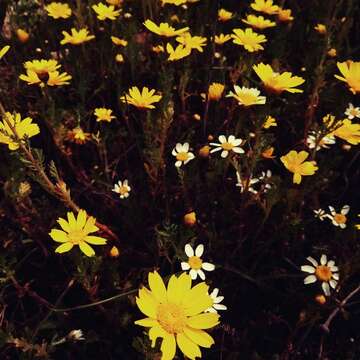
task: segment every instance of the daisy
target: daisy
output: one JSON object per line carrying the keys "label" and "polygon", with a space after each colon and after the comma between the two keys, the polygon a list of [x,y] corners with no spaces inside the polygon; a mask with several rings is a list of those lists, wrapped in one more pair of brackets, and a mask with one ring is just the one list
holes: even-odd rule
{"label": "daisy", "polygon": [[131,188],[128,184],[128,180],[126,178],[123,182],[119,180],[117,184],[114,184],[114,189],[113,187],[112,191],[119,194],[119,196],[121,199],[128,198],[131,190]]}
{"label": "daisy", "polygon": [[212,153],[219,151],[221,151],[221,157],[225,159],[228,155],[230,151],[239,154],[244,153],[244,151],[239,145],[244,141],[240,138],[236,139],[234,135],[230,135],[227,140],[226,135],[221,135],[217,138],[219,139],[219,143],[211,143],[209,144],[216,147],[209,152]]}
{"label": "daisy", "polygon": [[196,279],[198,275],[203,280],[205,280],[205,274],[202,270],[209,271],[213,271],[216,267],[212,264],[207,262],[203,262],[201,258],[203,254],[204,250],[204,245],[200,244],[196,247],[195,252],[190,244],[185,244],[185,252],[188,257],[189,258],[187,262],[181,262],[181,268],[185,271],[190,270],[189,274],[192,280]]}
{"label": "daisy", "polygon": [[210,297],[211,297],[213,301],[213,305],[207,309],[206,308],[205,312],[216,313],[217,313],[218,310],[227,310],[227,306],[220,304],[223,301],[224,297],[225,296],[218,296],[219,290],[218,288],[214,288],[212,292],[210,293]]}
{"label": "daisy", "polygon": [[315,217],[317,218],[321,221],[322,221],[326,218],[330,216],[327,214],[326,213],[323,209],[316,209],[318,210],[313,210],[314,214]]}
{"label": "daisy", "polygon": [[190,161],[195,158],[195,157],[193,153],[189,151],[189,143],[183,143],[185,144],[177,143],[175,147],[172,151],[172,155],[176,157],[175,167],[180,167],[183,163],[184,165],[186,164]]}
{"label": "daisy", "polygon": [[345,112],[345,114],[347,117],[347,118],[351,120],[355,118],[360,118],[360,107],[353,107],[355,106],[351,103],[349,103],[347,108]]}
{"label": "daisy", "polygon": [[329,208],[331,215],[329,215],[329,217],[332,221],[332,223],[334,226],[338,226],[342,229],[346,228],[347,217],[346,216],[348,213],[350,209],[350,206],[348,205],[344,205],[341,210],[338,214],[332,206],[329,206]]}
{"label": "daisy", "polygon": [[255,105],[261,105],[265,104],[266,100],[266,96],[260,96],[260,92],[258,89],[254,88],[248,88],[244,86],[242,87],[235,85],[234,86],[234,90],[235,92],[230,91],[228,95],[225,96],[228,97],[233,97],[236,101],[237,99],[238,104],[241,105],[246,106],[244,107]]}
{"label": "daisy", "polygon": [[328,150],[329,146],[327,145],[332,145],[336,143],[336,138],[332,135],[327,135],[322,137],[320,141],[318,141],[319,135],[314,131],[310,131],[308,136],[306,140],[307,146],[308,144],[309,149],[314,149],[316,145],[316,151],[317,151],[323,148]]}
{"label": "daisy", "polygon": [[252,192],[250,193],[256,194],[259,192],[251,186],[259,182],[259,179],[257,178],[251,178],[242,180],[240,175],[239,172],[236,172],[237,181],[236,186],[240,188],[240,192],[242,193],[246,190],[245,189],[247,185],[247,191]]}
{"label": "daisy", "polygon": [[310,284],[318,281],[322,282],[322,288],[326,296],[330,296],[330,287],[334,289],[336,288],[339,279],[338,268],[333,260],[329,261],[327,260],[327,256],[323,254],[320,259],[320,266],[315,259],[311,257],[307,257],[307,260],[314,266],[306,265],[301,266],[302,271],[310,274],[304,280],[304,284]]}

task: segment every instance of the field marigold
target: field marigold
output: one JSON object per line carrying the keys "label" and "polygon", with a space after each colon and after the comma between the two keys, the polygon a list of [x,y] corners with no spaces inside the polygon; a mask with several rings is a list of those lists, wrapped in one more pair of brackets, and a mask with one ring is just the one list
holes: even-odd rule
{"label": "field marigold", "polygon": [[222,33],[218,35],[215,35],[214,40],[215,44],[219,45],[223,45],[226,42],[230,40],[231,40],[231,35],[227,34],[224,34]]}
{"label": "field marigold", "polygon": [[62,229],[63,230],[56,229],[52,229],[49,234],[54,241],[61,243],[61,245],[56,248],[55,253],[62,253],[70,251],[74,245],[78,245],[80,249],[85,255],[90,257],[96,254],[95,252],[89,244],[94,245],[105,245],[107,240],[101,237],[90,235],[88,234],[94,233],[100,229],[95,225],[96,221],[95,217],[88,217],[85,210],[80,210],[76,219],[73,212],[67,212],[67,220],[60,218],[57,221]]}
{"label": "field marigold", "polygon": [[197,36],[193,36],[189,33],[184,33],[176,38],[176,41],[185,47],[185,48],[194,49],[198,50],[200,52],[204,52],[203,51],[202,47],[206,46],[207,39],[205,37]]}
{"label": "field marigold", "polygon": [[266,19],[262,16],[258,16],[250,14],[249,16],[248,14],[246,19],[242,19],[242,22],[252,27],[257,29],[262,30],[267,28],[276,26],[276,23],[268,19]]}
{"label": "field marigold", "polygon": [[161,276],[156,272],[151,272],[148,276],[150,290],[145,287],[140,289],[136,302],[141,312],[148,316],[143,319],[135,321],[135,324],[150,328],[148,335],[154,348],[157,338],[163,338],[160,349],[162,353],[161,360],[171,360],[175,357],[177,345],[184,355],[190,359],[194,359],[201,356],[200,346],[207,348],[211,347],[214,343],[213,338],[203,329],[209,329],[215,326],[219,323],[219,315],[212,313],[204,313],[205,310],[212,306],[213,301],[208,292],[208,285],[202,282],[193,287],[191,277],[183,272],[179,277],[172,275],[166,288]]}
{"label": "field marigold", "polygon": [[351,60],[349,60],[345,62],[339,62],[338,61],[337,66],[339,70],[343,76],[335,75],[336,78],[342,81],[347,83],[351,92],[354,94],[360,93],[360,62],[355,62]]}
{"label": "field marigold", "polygon": [[224,22],[228,21],[233,17],[233,13],[222,8],[223,9],[219,9],[218,14],[218,20]]}
{"label": "field marigold", "polygon": [[57,19],[61,18],[65,19],[70,17],[72,13],[72,11],[68,4],[64,3],[57,2],[53,2],[46,6],[45,5],[45,9],[50,17]]}
{"label": "field marigold", "polygon": [[128,45],[128,41],[125,40],[117,37],[115,36],[111,36],[112,43],[115,45],[120,46],[126,47]]}
{"label": "field marigold", "polygon": [[278,18],[278,20],[282,22],[289,22],[294,20],[294,17],[290,14],[292,13],[291,9],[279,9],[278,14],[277,12]]}
{"label": "field marigold", "polygon": [[142,91],[140,92],[139,88],[135,86],[129,89],[129,93],[124,96],[123,95],[120,99],[123,103],[127,103],[132,105],[140,109],[153,109],[156,107],[152,104],[160,101],[162,97],[162,95],[155,95],[156,90],[152,89],[150,91],[147,87],[143,87]]}
{"label": "field marigold", "polygon": [[266,42],[267,40],[265,36],[257,33],[252,30],[251,28],[248,28],[244,30],[240,29],[233,29],[234,34],[230,34],[233,39],[233,43],[243,46],[247,51],[251,52],[255,52],[260,50],[264,50],[263,46],[259,44]]}
{"label": "field marigold", "polygon": [[214,82],[211,84],[210,85],[208,91],[208,100],[211,101],[217,101],[221,98],[224,91],[225,87],[223,84]]}
{"label": "field marigold", "polygon": [[304,161],[309,157],[309,153],[305,151],[298,152],[292,149],[288,154],[281,157],[280,159],[286,168],[288,170],[293,173],[293,183],[300,184],[303,176],[307,176],[314,175],[318,168],[315,161]]}
{"label": "field marigold", "polygon": [[81,30],[77,30],[74,28],[71,29],[71,34],[65,31],[61,31],[64,37],[59,44],[64,45],[69,43],[73,45],[79,45],[85,42],[87,42],[95,38],[95,36],[94,35],[90,35],[87,29],[85,28],[79,29]]}
{"label": "field marigold", "polygon": [[260,92],[258,89],[254,88],[241,87],[237,85],[234,85],[234,90],[235,92],[230,91],[228,95],[225,96],[228,97],[233,97],[238,103],[238,104],[246,107],[254,105],[260,105],[265,104],[266,100],[266,96],[260,96]]}
{"label": "field marigold", "polygon": [[175,48],[169,43],[167,43],[166,48],[166,52],[169,54],[168,61],[176,61],[186,57],[190,55],[191,53],[191,49],[180,44],[176,47]]}
{"label": "field marigold", "polygon": [[92,8],[96,13],[99,20],[108,20],[106,19],[112,20],[116,20],[116,19],[120,14],[120,10],[115,10],[115,6],[113,5],[106,5],[100,2],[100,3],[93,5]]}
{"label": "field marigold", "polygon": [[[12,114],[6,111],[5,115],[7,120],[11,125],[14,129],[17,135],[20,140],[24,140],[24,138],[29,138],[34,136],[40,133],[40,130],[37,124],[32,123],[32,118],[28,117],[21,119],[21,115],[18,113]],[[10,150],[16,150],[19,148],[19,144],[16,139],[13,131],[4,118],[0,124],[0,143],[6,144]]]}
{"label": "field marigold", "polygon": [[256,0],[250,5],[252,9],[256,11],[265,13],[269,15],[271,15],[276,14],[279,10],[280,9],[279,6],[273,4],[273,0]]}
{"label": "field marigold", "polygon": [[334,135],[344,140],[353,145],[358,145],[360,142],[360,124],[352,123],[350,119],[345,119],[340,122],[341,126],[337,128],[334,132],[331,133],[331,135]]}
{"label": "field marigold", "polygon": [[110,122],[116,117],[112,115],[112,111],[111,109],[103,108],[97,108],[94,110],[94,114],[97,118],[96,121],[98,122],[103,121]]}
{"label": "field marigold", "polygon": [[144,26],[150,31],[160,36],[168,37],[172,37],[180,35],[188,31],[189,27],[182,28],[177,30],[173,27],[171,26],[167,23],[160,23],[160,25],[156,25],[154,22],[148,19],[144,22]]}
{"label": "field marigold", "polygon": [[294,87],[301,85],[306,81],[302,78],[297,76],[292,76],[292,72],[285,72],[281,73],[274,72],[270,65],[261,63],[252,67],[258,76],[262,81],[265,87],[269,90],[277,94],[287,91],[293,93],[301,93],[304,91]]}

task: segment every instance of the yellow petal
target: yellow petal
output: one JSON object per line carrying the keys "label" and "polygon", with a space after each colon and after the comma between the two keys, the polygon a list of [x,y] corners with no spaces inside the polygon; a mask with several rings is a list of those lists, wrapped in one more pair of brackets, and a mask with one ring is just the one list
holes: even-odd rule
{"label": "yellow petal", "polygon": [[205,285],[207,284],[203,282],[198,284],[189,290],[185,295],[182,302],[186,308],[190,308],[193,304],[194,299],[197,299],[206,296],[208,296],[208,285]]}
{"label": "yellow petal", "polygon": [[219,322],[219,315],[214,313],[204,313],[206,314],[201,314],[190,317],[187,321],[188,326],[189,326],[195,329],[206,329],[211,328],[218,324]]}
{"label": "yellow petal", "polygon": [[159,325],[150,328],[149,333],[149,337],[152,343],[151,346],[154,347],[157,339],[159,337],[163,338],[167,336],[167,334],[165,330],[158,324]]}
{"label": "yellow petal", "polygon": [[160,275],[155,271],[156,272],[150,272],[148,276],[148,280],[150,288],[154,296],[158,301],[163,303],[167,301],[167,295],[166,288],[162,279]]}
{"label": "yellow petal", "polygon": [[77,224],[80,229],[84,228],[84,227],[86,223],[87,216],[86,211],[81,209],[82,210],[79,210],[77,217]]}
{"label": "yellow petal", "polygon": [[139,290],[139,296],[140,297],[136,298],[136,302],[141,312],[142,312],[147,316],[151,318],[156,318],[157,312],[158,303],[155,298],[154,298],[150,292],[150,291],[145,288],[143,288]]}
{"label": "yellow petal", "polygon": [[50,233],[49,234],[54,241],[62,243],[67,242],[69,240],[67,235],[64,231],[56,229],[52,229]]}
{"label": "yellow petal", "polygon": [[162,360],[171,360],[174,358],[176,351],[176,345],[175,336],[172,334],[165,334],[167,335],[163,337],[163,340],[161,346],[162,356]]}
{"label": "yellow petal", "polygon": [[197,344],[203,347],[209,348],[210,347],[214,344],[214,340],[213,339],[209,334],[202,330],[186,327],[184,330],[185,335],[192,341]]}
{"label": "yellow petal", "polygon": [[68,233],[69,231],[70,233],[70,227],[68,223],[65,219],[61,218],[60,217],[57,221],[63,230]]}
{"label": "yellow petal", "polygon": [[55,249],[55,252],[58,253],[62,253],[67,252],[71,250],[73,246],[73,244],[69,242],[65,243],[64,243]]}
{"label": "yellow petal", "polygon": [[104,238],[96,236],[87,236],[83,239],[88,243],[94,245],[103,245],[107,243],[107,240]]}
{"label": "yellow petal", "polygon": [[293,183],[298,184],[300,184],[302,179],[301,175],[298,173],[294,173],[293,178]]}
{"label": "yellow petal", "polygon": [[79,246],[81,251],[87,256],[90,257],[95,255],[95,251],[93,250],[91,246],[90,246],[85,242],[80,242]]}
{"label": "yellow petal", "polygon": [[142,319],[135,321],[135,324],[141,326],[146,327],[150,327],[159,326],[159,322],[158,324],[157,320],[150,318],[146,318]]}
{"label": "yellow petal", "polygon": [[201,359],[201,352],[199,346],[190,340],[185,334],[181,333],[179,333],[176,338],[177,342],[178,345],[180,349],[184,354],[186,356],[191,359],[195,359],[196,357],[200,357]]}

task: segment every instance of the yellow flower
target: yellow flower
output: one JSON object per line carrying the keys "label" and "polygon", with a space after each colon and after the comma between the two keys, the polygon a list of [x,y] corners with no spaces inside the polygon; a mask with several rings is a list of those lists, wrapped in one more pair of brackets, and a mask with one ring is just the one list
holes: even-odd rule
{"label": "yellow flower", "polygon": [[180,35],[185,32],[189,31],[189,27],[187,27],[177,30],[171,26],[167,23],[160,23],[160,25],[157,25],[152,21],[148,19],[144,23],[145,27],[150,31],[160,36],[168,37],[172,37]]}
{"label": "yellow flower", "polygon": [[[360,224],[356,224],[355,226],[359,231],[360,229]],[[360,217],[360,214],[356,215],[359,217]]]}
{"label": "yellow flower", "polygon": [[160,101],[162,97],[162,95],[153,95],[155,94],[155,90],[154,89],[150,90],[146,87],[143,87],[142,91],[140,93],[140,90],[135,86],[129,89],[129,93],[124,96],[123,96],[119,99],[124,103],[130,104],[140,109],[153,109],[156,107],[152,104]]}
{"label": "yellow flower", "polygon": [[107,3],[111,5],[118,6],[120,6],[123,2],[123,0],[106,0]]}
{"label": "yellow flower", "polygon": [[294,18],[291,14],[291,9],[279,9],[278,14],[277,12],[278,18],[278,20],[282,22],[289,22],[293,20],[294,20]]}
{"label": "yellow flower", "polygon": [[157,46],[153,46],[152,49],[153,52],[157,53],[157,54],[165,51],[163,46],[161,45],[155,45]]}
{"label": "yellow flower", "polygon": [[111,109],[103,108],[97,108],[94,110],[94,114],[97,118],[96,121],[98,122],[102,121],[111,122],[115,117],[116,116],[112,116],[112,111]]}
{"label": "yellow flower", "polygon": [[193,36],[192,37],[190,33],[185,33],[176,38],[177,43],[178,42],[185,47],[191,49],[189,50],[195,49],[199,51],[199,52],[203,52],[203,51],[202,47],[206,46],[207,39],[205,37],[197,36]]}
{"label": "yellow flower", "polygon": [[276,23],[270,20],[264,18],[263,16],[247,15],[247,17],[246,19],[242,19],[242,23],[243,22],[255,28],[260,30],[276,26]]}
{"label": "yellow flower", "polygon": [[184,221],[185,225],[190,226],[190,227],[196,224],[196,214],[193,210],[192,212],[190,212],[184,215]]}
{"label": "yellow flower", "polygon": [[218,101],[222,96],[225,87],[223,84],[214,82],[211,84],[210,85],[208,91],[208,100],[211,101]]}
{"label": "yellow flower", "polygon": [[107,19],[112,20],[116,20],[116,19],[120,14],[120,10],[115,10],[115,6],[113,5],[106,5],[100,2],[100,3],[93,5],[92,8],[96,13],[99,20],[105,20]]}
{"label": "yellow flower", "polygon": [[115,61],[119,63],[123,63],[124,62],[124,58],[122,54],[117,54],[115,57]]}
{"label": "yellow flower", "polygon": [[297,76],[292,76],[292,72],[285,72],[281,73],[274,72],[270,65],[261,63],[252,67],[258,76],[262,81],[265,87],[269,90],[279,94],[284,91],[287,91],[291,93],[301,93],[304,91],[294,87],[301,85],[306,81],[302,78]]}
{"label": "yellow flower", "polygon": [[65,72],[60,74],[58,71],[54,71],[49,73],[49,78],[47,82],[47,85],[50,86],[60,86],[69,84],[69,79],[70,81],[72,77]]}
{"label": "yellow flower", "polygon": [[360,142],[360,124],[352,123],[350,119],[346,119],[339,122],[342,125],[333,132],[330,135],[334,135],[344,140],[353,145],[358,145]]}
{"label": "yellow flower", "polygon": [[82,128],[81,127],[77,127],[68,132],[68,139],[78,144],[83,144],[87,142],[90,138],[91,137],[90,133],[84,132]]}
{"label": "yellow flower", "polygon": [[10,47],[11,46],[8,45],[4,46],[4,47],[0,49],[0,59],[2,59],[8,51],[10,48]]}
{"label": "yellow flower", "polygon": [[233,17],[233,13],[226,10],[222,8],[218,12],[218,20],[224,22],[228,21]]}
{"label": "yellow flower", "polygon": [[265,129],[269,129],[271,127],[276,127],[277,125],[276,119],[269,115],[270,116],[267,116],[264,123],[262,127]]}
{"label": "yellow flower", "polygon": [[336,78],[347,83],[349,87],[350,90],[353,94],[360,93],[360,62],[355,62],[351,60],[349,60],[345,62],[339,62],[338,61],[337,66],[339,70],[343,76],[335,75]]}
{"label": "yellow flower", "polygon": [[120,253],[118,248],[115,246],[113,246],[110,251],[109,253],[110,257],[115,258],[119,257]]}
{"label": "yellow flower", "polygon": [[29,33],[24,30],[19,28],[19,29],[16,30],[16,34],[18,38],[18,40],[22,43],[26,43],[29,39],[30,36]]}
{"label": "yellow flower", "polygon": [[326,26],[323,24],[320,23],[318,24],[313,28],[319,33],[322,34],[326,34],[327,30]]}
{"label": "yellow flower", "polygon": [[45,7],[45,9],[50,17],[57,19],[61,18],[65,19],[71,16],[72,12],[72,11],[68,4],[64,3],[53,2],[51,3]]}
{"label": "yellow flower", "polygon": [[161,0],[162,4],[162,6],[166,5],[167,4],[171,4],[176,6],[180,6],[181,5],[186,4],[187,0]]}
{"label": "yellow flower", "polygon": [[126,47],[128,43],[129,42],[125,40],[114,36],[111,36],[111,39],[114,45]]}
{"label": "yellow flower", "polygon": [[191,54],[191,49],[180,44],[174,49],[172,45],[169,43],[167,43],[166,48],[167,53],[169,54],[168,61],[176,61],[188,56]]}
{"label": "yellow flower", "polygon": [[108,241],[104,238],[92,235],[88,235],[99,230],[99,228],[95,225],[96,221],[95,217],[87,216],[86,210],[79,210],[79,211],[76,219],[73,212],[67,212],[67,221],[61,217],[57,221],[62,229],[63,230],[56,229],[52,229],[49,234],[54,241],[61,243],[55,250],[56,253],[62,253],[70,251],[74,245],[78,245],[81,251],[88,257],[95,255],[95,252],[89,244],[94,245],[104,245]]}
{"label": "yellow flower", "polygon": [[286,168],[288,170],[293,173],[293,183],[300,184],[303,176],[308,176],[313,175],[318,169],[315,161],[304,161],[309,157],[309,153],[305,151],[298,152],[292,149],[288,154],[281,157],[280,159]]}
{"label": "yellow flower", "polygon": [[332,49],[329,49],[327,53],[328,55],[328,56],[332,57],[336,57],[337,55],[337,50],[334,48],[330,48]]}
{"label": "yellow flower", "polygon": [[79,30],[79,31],[74,28],[71,29],[71,34],[65,31],[61,31],[64,37],[59,44],[64,45],[69,43],[73,45],[78,45],[91,40],[95,38],[95,36],[94,35],[90,35],[87,29],[85,28]]}
{"label": "yellow flower", "polygon": [[177,345],[185,356],[190,359],[194,359],[201,356],[200,346],[207,348],[211,347],[214,343],[213,338],[203,329],[209,329],[215,326],[219,323],[219,315],[214,313],[203,313],[206,309],[212,306],[213,302],[208,292],[208,285],[204,282],[199,283],[192,288],[192,281],[189,275],[183,272],[180,276],[172,275],[166,288],[161,276],[157,272],[153,272],[148,274],[148,279],[150,290],[144,287],[140,290],[136,302],[141,312],[147,316],[146,318],[136,321],[135,324],[150,328],[149,335],[153,348],[158,337],[163,338],[160,349],[162,353],[161,360],[171,360],[175,357]]}
{"label": "yellow flower", "polygon": [[42,75],[47,74],[50,72],[58,70],[61,66],[62,65],[58,64],[57,60],[52,59],[48,60],[43,59],[39,60],[26,61],[24,64],[25,69],[28,70],[34,71],[35,73],[41,77]]}
{"label": "yellow flower", "polygon": [[269,15],[271,15],[276,14],[279,10],[280,9],[279,6],[273,4],[273,0],[256,0],[251,4],[251,8],[255,10],[256,11],[265,13]]}
{"label": "yellow flower", "polygon": [[235,93],[231,91],[229,93],[226,97],[232,97],[236,99],[239,105],[242,105],[246,107],[254,105],[258,105],[265,104],[266,100],[266,96],[260,96],[260,92],[258,89],[254,88],[241,87],[237,85],[234,85],[234,89]]}
{"label": "yellow flower", "polygon": [[238,45],[242,45],[247,51],[252,52],[254,52],[265,49],[259,44],[266,42],[267,40],[265,36],[263,35],[258,34],[251,29],[252,28],[248,28],[244,30],[240,29],[233,29],[234,34],[230,35],[233,39],[233,43],[237,44]]}
{"label": "yellow flower", "polygon": [[[19,144],[11,128],[12,127],[15,131],[17,136],[20,140],[25,140],[25,138],[30,138],[40,133],[40,130],[37,124],[32,123],[32,120],[29,116],[22,120],[19,113],[12,114],[8,112],[5,113],[6,118],[8,121],[7,123],[4,119],[0,123],[0,142],[8,145],[9,150],[16,150],[19,148]],[[8,122],[12,125],[9,127]]]}
{"label": "yellow flower", "polygon": [[231,35],[227,34],[225,35],[221,33],[222,34],[216,35],[215,36],[214,40],[215,44],[219,45],[223,45],[223,44],[231,39]]}

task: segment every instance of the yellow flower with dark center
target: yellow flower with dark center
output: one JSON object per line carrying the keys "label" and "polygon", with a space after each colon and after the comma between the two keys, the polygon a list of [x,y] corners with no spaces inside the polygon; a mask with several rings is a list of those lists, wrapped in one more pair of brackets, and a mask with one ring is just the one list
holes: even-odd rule
{"label": "yellow flower with dark center", "polygon": [[8,45],[4,46],[4,47],[0,49],[0,59],[2,59],[8,51],[10,48],[10,47],[11,46]]}
{"label": "yellow flower with dark center", "polygon": [[[0,142],[8,145],[9,150],[17,150],[19,147],[19,143],[15,136],[14,131],[10,128],[12,127],[15,131],[18,138],[23,142],[26,138],[30,138],[40,133],[40,130],[37,124],[32,123],[32,118],[28,117],[21,119],[21,115],[18,113],[13,114],[6,112],[5,114],[7,121],[3,118],[2,122],[0,122]],[[9,126],[8,121],[11,125],[11,127]]]}
{"label": "yellow flower with dark center", "polygon": [[79,246],[80,249],[85,255],[90,257],[95,255],[95,252],[89,244],[94,245],[106,245],[107,240],[104,238],[88,234],[94,233],[100,229],[95,225],[96,221],[95,217],[87,216],[86,210],[79,210],[77,217],[76,219],[73,212],[67,212],[67,220],[60,218],[57,221],[62,229],[63,230],[56,229],[52,229],[49,234],[54,241],[61,243],[55,250],[56,253],[62,253],[70,251],[75,246]]}
{"label": "yellow flower with dark center", "polygon": [[215,44],[219,45],[223,45],[223,44],[231,39],[231,35],[227,34],[226,35],[221,33],[222,34],[216,35],[215,34],[214,40]]}
{"label": "yellow flower with dark center", "polygon": [[176,61],[186,57],[190,55],[191,53],[191,49],[180,44],[175,48],[169,43],[167,43],[166,48],[167,53],[169,54],[168,61]]}
{"label": "yellow flower with dark center", "polygon": [[189,27],[182,28],[177,30],[173,27],[171,26],[167,23],[160,23],[160,25],[157,25],[152,21],[148,19],[144,23],[145,27],[150,31],[160,36],[168,37],[172,37],[180,35],[188,31]]}
{"label": "yellow flower with dark center", "polygon": [[218,20],[224,22],[228,21],[233,17],[233,13],[222,8],[218,12]]}
{"label": "yellow flower with dark center", "polygon": [[291,9],[279,9],[278,14],[277,12],[278,18],[278,20],[282,22],[289,22],[294,20],[294,18],[291,14]]}
{"label": "yellow flower with dark center", "polygon": [[269,115],[270,116],[267,116],[264,123],[262,127],[265,129],[269,129],[271,127],[276,127],[277,125],[276,119]]}
{"label": "yellow flower with dark center", "polygon": [[120,10],[115,10],[115,6],[113,5],[106,5],[100,2],[100,3],[93,5],[92,8],[96,13],[99,20],[108,20],[106,19],[112,20],[116,20],[116,19],[120,14]]}
{"label": "yellow flower with dark center", "polygon": [[71,29],[71,34],[65,31],[61,31],[64,37],[59,44],[64,45],[69,43],[73,45],[79,45],[85,42],[87,42],[95,38],[95,36],[94,35],[90,35],[87,29],[85,28],[79,30],[79,31],[74,28]]}
{"label": "yellow flower with dark center", "polygon": [[294,87],[301,85],[306,81],[302,78],[297,76],[292,76],[292,72],[285,72],[281,73],[274,72],[270,65],[261,63],[252,67],[258,76],[262,81],[265,87],[269,90],[277,94],[287,91],[293,93],[300,93],[304,91]]}
{"label": "yellow flower with dark center", "polygon": [[156,271],[148,274],[148,279],[150,290],[144,287],[140,290],[136,302],[141,312],[148,317],[137,321],[134,324],[150,328],[149,333],[149,337],[154,348],[157,337],[163,338],[160,349],[162,353],[161,360],[172,360],[176,354],[176,347],[178,346],[184,355],[190,359],[194,359],[201,356],[200,346],[207,348],[211,347],[214,343],[213,338],[203,329],[209,329],[215,326],[219,323],[219,315],[214,313],[204,313],[206,309],[212,306],[213,302],[208,292],[208,287],[203,281],[192,288],[192,281],[189,275],[182,273],[179,277],[172,275],[166,288],[162,279]]}
{"label": "yellow flower with dark center", "polygon": [[281,157],[280,159],[286,168],[288,170],[293,173],[293,183],[300,184],[303,176],[307,176],[314,175],[318,168],[315,161],[304,161],[309,157],[309,153],[305,151],[298,152],[292,149],[288,154]]}
{"label": "yellow flower with dark center", "polygon": [[140,109],[153,109],[156,107],[152,104],[160,101],[162,97],[162,95],[155,95],[155,91],[154,89],[150,90],[146,87],[143,87],[142,91],[140,93],[140,90],[135,86],[129,89],[129,93],[124,96],[123,96],[119,99],[124,103],[130,104]]}
{"label": "yellow flower with dark center", "polygon": [[64,3],[57,2],[53,2],[46,6],[45,5],[45,9],[50,17],[57,19],[61,18],[65,19],[70,17],[72,13],[72,11],[68,4]]}
{"label": "yellow flower with dark center", "polygon": [[235,33],[230,36],[233,38],[233,43],[243,46],[247,51],[252,52],[254,52],[265,49],[259,44],[263,43],[267,41],[266,37],[255,32],[250,28],[248,28],[244,30],[240,29],[233,29],[233,33]]}
{"label": "yellow flower with dark center", "polygon": [[94,110],[94,114],[97,118],[96,121],[98,122],[102,121],[111,122],[115,117],[116,116],[112,116],[112,111],[111,109],[103,108],[97,108]]}
{"label": "yellow flower with dark center", "polygon": [[337,66],[339,70],[343,76],[335,75],[336,78],[342,81],[347,83],[351,92],[354,94],[360,93],[360,62],[355,62],[351,60],[349,60],[345,62],[339,62],[338,61]]}
{"label": "yellow flower with dark center", "polygon": [[326,26],[324,24],[318,23],[320,24],[317,24],[314,28],[317,32],[323,35],[326,34],[327,30]]}
{"label": "yellow flower with dark center", "polygon": [[249,16],[248,14],[246,19],[242,19],[242,23],[243,22],[255,28],[260,30],[276,26],[276,23],[270,20],[266,19],[262,16],[251,15],[251,13]]}
{"label": "yellow flower with dark center", "polygon": [[114,45],[126,47],[128,45],[128,41],[125,40],[117,37],[115,36],[111,36],[111,39]]}
{"label": "yellow flower with dark center", "polygon": [[207,39],[205,37],[197,36],[193,36],[192,37],[190,33],[184,33],[176,38],[177,43],[178,42],[185,47],[191,49],[189,50],[195,49],[199,51],[199,52],[203,52],[203,51],[202,47],[206,46]]}
{"label": "yellow flower with dark center", "polygon": [[265,104],[266,100],[266,96],[260,96],[260,92],[258,89],[254,88],[241,87],[237,85],[234,85],[234,90],[235,92],[230,91],[228,95],[225,97],[233,97],[236,101],[237,99],[238,104],[246,107],[254,105],[260,105]]}
{"label": "yellow flower with dark center", "polygon": [[249,6],[256,11],[265,13],[269,15],[271,15],[276,14],[279,10],[280,9],[279,6],[273,4],[273,0],[256,0]]}
{"label": "yellow flower with dark center", "polygon": [[29,33],[24,30],[19,28],[19,29],[16,30],[16,34],[18,39],[21,43],[26,43],[29,39],[30,36]]}

